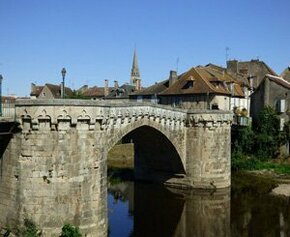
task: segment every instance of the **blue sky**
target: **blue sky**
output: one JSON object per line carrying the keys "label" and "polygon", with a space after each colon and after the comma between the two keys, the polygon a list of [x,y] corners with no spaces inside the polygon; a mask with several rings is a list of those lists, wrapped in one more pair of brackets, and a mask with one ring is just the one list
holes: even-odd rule
{"label": "blue sky", "polygon": [[4,95],[9,94],[16,94],[22,96],[29,95],[31,81],[38,84],[51,83],[58,84],[62,81],[60,71],[63,66],[67,69],[66,83],[75,89],[85,84],[103,86],[105,79],[109,79],[111,86],[114,80],[118,80],[120,84],[129,82],[133,53],[136,44],[139,63],[143,86],[147,86],[168,76],[169,70],[176,69],[176,62],[179,57],[178,72],[180,73],[195,65],[204,65],[210,62],[220,65],[225,65],[226,58],[225,48],[229,47],[229,58],[243,60],[258,59],[263,60],[279,74],[285,68],[290,64],[290,0],[210,0],[206,1],[182,0],[52,0],[0,0],[0,73],[4,77],[2,89]]}

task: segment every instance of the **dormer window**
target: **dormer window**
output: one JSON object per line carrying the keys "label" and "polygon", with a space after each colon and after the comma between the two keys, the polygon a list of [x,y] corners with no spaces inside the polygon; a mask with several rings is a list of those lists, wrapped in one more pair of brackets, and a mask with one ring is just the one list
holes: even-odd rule
{"label": "dormer window", "polygon": [[215,88],[219,88],[220,82],[218,81],[212,81],[211,83]]}
{"label": "dormer window", "polygon": [[189,80],[191,81],[187,81],[186,84],[181,88],[184,89],[188,89],[193,87],[194,86],[194,82],[196,81],[192,80]]}

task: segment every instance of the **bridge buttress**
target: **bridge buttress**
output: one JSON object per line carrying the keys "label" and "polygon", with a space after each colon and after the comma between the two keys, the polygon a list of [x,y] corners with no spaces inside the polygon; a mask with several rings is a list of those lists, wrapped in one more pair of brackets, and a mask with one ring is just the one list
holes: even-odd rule
{"label": "bridge buttress", "polygon": [[225,188],[230,186],[231,182],[231,170],[230,165],[231,149],[230,151],[231,143],[231,121],[232,117],[231,114],[224,115],[216,114],[206,114],[202,115],[191,115],[189,119],[188,126],[186,129],[186,173],[192,187],[196,188],[211,189]]}

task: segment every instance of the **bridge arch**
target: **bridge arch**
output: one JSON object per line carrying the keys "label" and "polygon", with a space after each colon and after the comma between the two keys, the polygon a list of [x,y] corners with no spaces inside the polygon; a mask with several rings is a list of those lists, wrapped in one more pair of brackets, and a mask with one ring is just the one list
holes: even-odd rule
{"label": "bridge arch", "polygon": [[184,136],[183,131],[180,131],[170,130],[164,126],[161,126],[160,124],[153,121],[146,120],[144,119],[145,120],[140,120],[133,123],[129,123],[128,125],[124,126],[119,129],[109,129],[109,131],[107,134],[107,144],[108,150],[109,150],[118,142],[124,137],[128,134],[137,129],[143,126],[147,126],[157,130],[159,132],[170,141],[176,150],[178,154],[184,163],[184,145],[183,140],[182,142]]}
{"label": "bridge arch", "polygon": [[118,130],[112,130],[107,134],[108,138],[108,151],[121,139],[129,141],[132,140],[134,144],[134,151],[135,155],[134,164],[135,177],[138,179],[147,180],[147,179],[152,180],[164,181],[177,175],[185,175],[185,164],[182,151],[182,140],[178,139],[178,135],[172,130],[166,129],[158,123],[144,119],[130,124]]}

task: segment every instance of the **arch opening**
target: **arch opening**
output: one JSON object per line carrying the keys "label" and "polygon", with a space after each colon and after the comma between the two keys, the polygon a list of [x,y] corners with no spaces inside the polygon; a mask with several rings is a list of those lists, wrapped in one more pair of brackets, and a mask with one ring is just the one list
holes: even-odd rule
{"label": "arch opening", "polygon": [[162,133],[156,129],[152,127],[148,126],[142,126],[133,130],[127,134],[122,138],[120,143],[124,144],[128,144],[133,143],[134,151],[133,165],[134,169],[134,178],[137,180],[155,181],[160,183],[164,183],[168,180],[172,178],[180,178],[185,176],[185,170],[183,164],[179,155],[177,151],[171,141]]}

